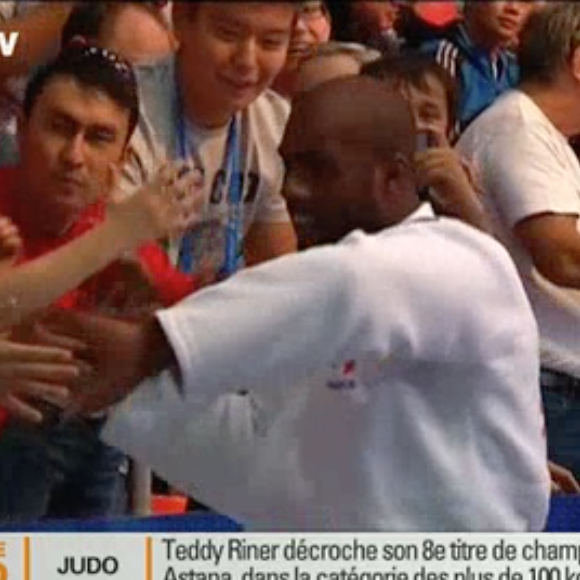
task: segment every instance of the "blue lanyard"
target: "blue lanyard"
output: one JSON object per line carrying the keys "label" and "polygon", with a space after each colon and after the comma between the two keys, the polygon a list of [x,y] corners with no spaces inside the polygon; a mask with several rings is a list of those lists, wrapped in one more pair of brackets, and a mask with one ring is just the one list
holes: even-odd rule
{"label": "blue lanyard", "polygon": [[[226,226],[226,237],[224,262],[218,276],[223,279],[232,275],[240,268],[240,254],[241,234],[243,219],[243,178],[241,170],[241,152],[238,122],[235,116],[229,125],[224,158],[222,166],[229,178],[227,199],[228,207],[228,216]],[[193,230],[188,230],[182,237],[179,251],[178,266],[183,272],[192,273],[195,266],[194,261],[193,246],[195,242],[195,236]],[[187,143],[187,134],[184,119],[180,117],[177,123],[179,146],[178,152],[181,158],[185,159],[190,156]],[[193,151],[194,156],[198,153]]]}

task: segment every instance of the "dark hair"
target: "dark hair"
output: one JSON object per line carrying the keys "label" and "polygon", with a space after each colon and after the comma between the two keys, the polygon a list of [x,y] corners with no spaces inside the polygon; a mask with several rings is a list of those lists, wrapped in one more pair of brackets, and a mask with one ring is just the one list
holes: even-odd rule
{"label": "dark hair", "polygon": [[455,126],[456,118],[457,88],[452,78],[445,69],[430,57],[416,52],[409,51],[383,57],[366,64],[361,69],[361,74],[380,80],[390,81],[397,84],[402,83],[424,89],[427,77],[434,76],[443,86],[446,94],[448,107],[449,125],[450,131]]}
{"label": "dark hair", "polygon": [[352,32],[352,13],[351,15],[352,2],[343,0],[327,0],[326,5],[327,10],[332,23],[332,39],[341,42],[353,42],[361,39],[356,39]]}
{"label": "dark hair", "polygon": [[45,88],[55,77],[70,77],[81,85],[97,90],[105,94],[120,107],[129,113],[129,128],[127,136],[127,142],[136,127],[139,117],[139,101],[136,77],[130,64],[124,59],[115,53],[92,45],[81,43],[73,43],[61,52],[57,58],[38,70],[27,85],[23,103],[23,110],[25,117],[29,118],[36,102]]}
{"label": "dark hair", "polygon": [[67,46],[76,37],[82,37],[89,41],[96,41],[107,17],[110,11],[110,5],[108,2],[96,1],[84,2],[75,5],[71,11],[67,20],[61,31],[61,46]]}

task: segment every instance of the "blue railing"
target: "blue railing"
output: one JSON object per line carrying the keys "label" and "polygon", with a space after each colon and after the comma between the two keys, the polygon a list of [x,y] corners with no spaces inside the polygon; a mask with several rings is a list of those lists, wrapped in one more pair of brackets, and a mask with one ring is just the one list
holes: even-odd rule
{"label": "blue railing", "polygon": [[549,532],[580,532],[580,496],[562,496],[552,498],[550,512],[546,529]]}
{"label": "blue railing", "polygon": [[[160,532],[164,533],[195,532],[235,532],[243,529],[239,524],[227,517],[209,512],[193,513],[182,515],[141,518],[123,518],[107,520],[81,520],[40,522],[33,524],[16,524],[0,525],[0,532],[53,532],[57,533],[78,532],[98,532],[151,533]],[[546,532],[580,532],[580,496],[563,496],[553,498]]]}

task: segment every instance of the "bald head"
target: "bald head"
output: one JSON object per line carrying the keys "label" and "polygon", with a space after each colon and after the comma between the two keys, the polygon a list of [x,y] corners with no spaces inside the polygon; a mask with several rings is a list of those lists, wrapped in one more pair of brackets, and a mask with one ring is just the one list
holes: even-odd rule
{"label": "bald head", "polygon": [[411,159],[415,150],[415,127],[410,107],[401,94],[380,81],[361,77],[350,77],[329,81],[300,96],[293,104],[293,109],[280,150],[287,168],[284,192],[290,212],[293,217],[301,246],[336,242],[355,228],[372,233],[399,222],[416,209],[419,203]]}
{"label": "bald head", "polygon": [[297,135],[304,135],[305,131],[317,138],[356,142],[363,146],[369,147],[376,153],[382,155],[391,155],[400,153],[408,157],[413,154],[415,147],[415,128],[412,112],[408,103],[398,91],[384,83],[365,77],[355,76],[330,80],[294,99],[292,112],[287,131],[288,138]]}

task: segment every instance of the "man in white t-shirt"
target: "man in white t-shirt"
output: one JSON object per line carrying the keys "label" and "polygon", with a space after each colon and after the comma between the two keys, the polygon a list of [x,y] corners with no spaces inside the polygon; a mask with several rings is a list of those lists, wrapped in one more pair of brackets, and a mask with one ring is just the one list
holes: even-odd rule
{"label": "man in white t-shirt", "polygon": [[[487,205],[496,225],[498,235],[514,258],[538,320],[541,342],[541,381],[546,414],[549,456],[553,460],[571,469],[578,479],[580,472],[580,236],[578,221],[580,213],[580,165],[567,140],[580,132],[580,5],[576,3],[557,3],[533,14],[523,36],[520,51],[522,83],[519,89],[506,95],[474,122],[458,143],[459,151],[473,161],[480,175]],[[474,304],[484,313],[484,305]]]}
{"label": "man in white t-shirt", "polygon": [[157,170],[164,157],[194,159],[203,171],[205,182],[206,209],[201,223],[182,240],[173,240],[170,246],[172,258],[185,270],[211,269],[229,276],[243,262],[250,265],[296,250],[295,236],[280,190],[283,177],[281,161],[277,152],[289,111],[288,103],[267,89],[284,65],[297,7],[291,2],[240,3],[236,2],[180,2],[173,5],[173,20],[179,47],[176,59],[137,68],[142,98],[142,117],[132,143],[133,154],[121,187],[128,193]]}
{"label": "man in white t-shirt", "polygon": [[[469,531],[540,531],[547,513],[549,487],[538,380],[537,329],[515,267],[504,249],[492,238],[456,220],[436,217],[429,206],[420,202],[411,159],[415,149],[415,131],[409,103],[382,82],[356,77],[328,82],[297,98],[281,149],[288,173],[284,193],[302,245],[305,251],[252,268],[223,283],[203,291],[142,324],[92,318],[68,321],[69,333],[80,336],[95,349],[93,360],[104,383],[79,403],[87,412],[125,396],[141,378],[169,369],[143,385],[112,415],[105,439],[153,467],[159,473],[200,500],[254,528],[294,530]],[[249,391],[246,396],[232,394],[240,387]]]}

